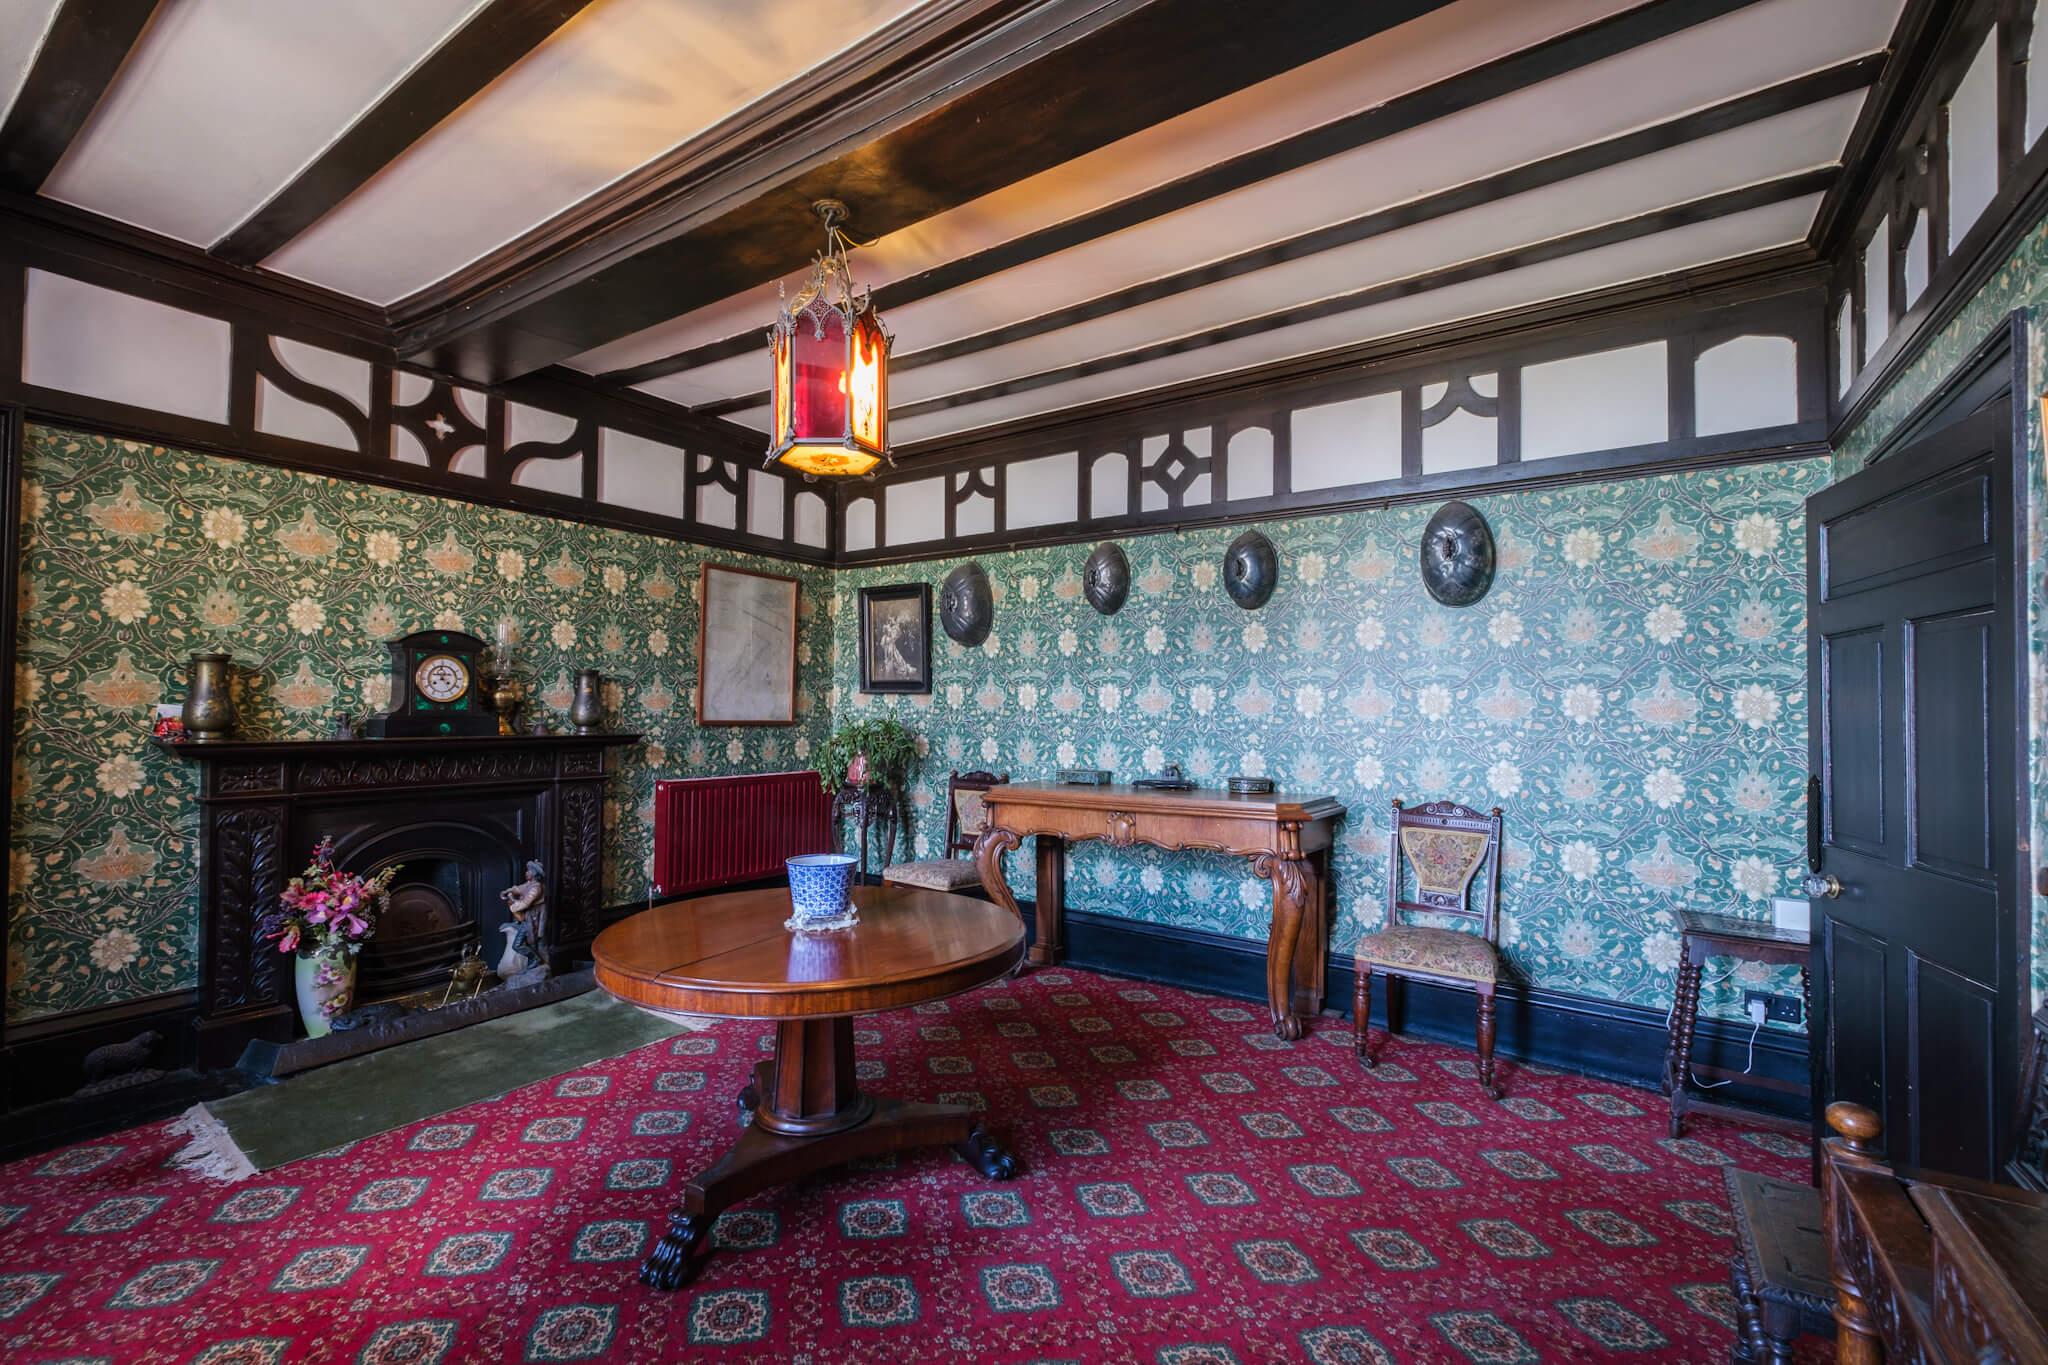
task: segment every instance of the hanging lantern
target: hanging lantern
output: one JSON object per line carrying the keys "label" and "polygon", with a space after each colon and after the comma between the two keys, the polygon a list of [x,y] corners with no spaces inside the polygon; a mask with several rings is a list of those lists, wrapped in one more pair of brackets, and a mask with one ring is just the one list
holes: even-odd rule
{"label": "hanging lantern", "polygon": [[837,225],[845,219],[845,205],[824,199],[812,206],[826,225],[827,244],[806,284],[781,312],[769,332],[774,369],[772,391],[772,430],[766,465],[779,461],[808,475],[854,476],[864,474],[890,455],[887,441],[887,370],[891,339],[865,290],[854,289],[846,259],[848,241]]}

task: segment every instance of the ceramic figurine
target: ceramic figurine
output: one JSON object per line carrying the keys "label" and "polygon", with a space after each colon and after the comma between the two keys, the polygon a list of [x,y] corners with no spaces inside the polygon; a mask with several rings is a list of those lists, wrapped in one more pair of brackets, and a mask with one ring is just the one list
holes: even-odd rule
{"label": "ceramic figurine", "polygon": [[[498,970],[501,980],[506,980],[544,959],[546,919],[545,887],[542,863],[535,859],[526,864],[526,880],[499,893],[513,916],[513,921],[502,928],[507,935],[506,949]],[[506,961],[517,957],[524,964],[509,972],[505,970]]]}

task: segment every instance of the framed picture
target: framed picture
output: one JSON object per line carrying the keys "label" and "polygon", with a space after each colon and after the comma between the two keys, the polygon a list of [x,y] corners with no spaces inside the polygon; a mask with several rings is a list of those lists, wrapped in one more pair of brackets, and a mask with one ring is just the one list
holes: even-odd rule
{"label": "framed picture", "polygon": [[706,564],[701,568],[696,721],[701,725],[787,725],[796,723],[795,705],[798,579]]}
{"label": "framed picture", "polygon": [[929,584],[908,584],[860,589],[859,597],[859,690],[870,693],[929,693],[931,689],[931,590]]}

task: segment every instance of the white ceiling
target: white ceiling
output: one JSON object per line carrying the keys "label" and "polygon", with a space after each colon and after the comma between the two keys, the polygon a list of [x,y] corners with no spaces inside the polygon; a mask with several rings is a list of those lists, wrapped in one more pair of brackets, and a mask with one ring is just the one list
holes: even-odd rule
{"label": "white ceiling", "polygon": [[[401,302],[544,224],[919,8],[914,0],[597,0],[263,264],[378,306]],[[1681,116],[1885,48],[1904,0],[1766,0],[1414,129],[888,310],[899,357],[999,329]],[[484,0],[175,1],[165,4],[41,193],[204,248],[220,241],[302,171],[484,4]],[[1540,189],[894,375],[896,404],[965,394],[1463,263],[1838,161],[1865,96],[1856,92]],[[854,256],[859,280],[883,285],[1056,225],[1638,6],[1642,0],[1458,0],[1452,5],[886,236]],[[1818,203],[1810,196],[1143,363],[898,420],[897,441],[928,439],[1770,249],[1803,239]],[[777,305],[772,281],[591,350],[568,362],[591,375],[629,368],[765,327]],[[690,406],[741,401],[765,387],[764,360],[752,353],[647,381],[645,392]],[[20,85],[56,0],[0,4],[0,108]],[[766,412],[749,408],[732,419],[761,428]]]}

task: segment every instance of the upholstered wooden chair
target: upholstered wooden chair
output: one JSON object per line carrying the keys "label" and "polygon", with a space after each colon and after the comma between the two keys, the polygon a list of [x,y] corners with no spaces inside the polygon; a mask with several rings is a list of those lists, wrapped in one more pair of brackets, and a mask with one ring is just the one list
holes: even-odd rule
{"label": "upholstered wooden chair", "polygon": [[976,769],[965,773],[953,771],[948,778],[946,839],[940,857],[892,865],[884,871],[883,882],[951,892],[970,891],[981,884],[971,853],[975,842],[985,827],[984,795],[991,787],[1008,783],[1010,777]]}
{"label": "upholstered wooden chair", "polygon": [[[1410,812],[1395,799],[1388,874],[1388,910],[1385,927],[1358,940],[1355,959],[1354,1044],[1359,1060],[1369,1069],[1374,1063],[1368,1047],[1372,972],[1474,991],[1477,996],[1477,1055],[1480,1086],[1493,1100],[1502,1097],[1494,1079],[1495,989],[1501,971],[1498,944],[1499,865],[1502,821],[1500,807],[1487,814],[1450,802],[1427,803]],[[1476,930],[1403,924],[1403,913],[1434,915],[1476,921]],[[1414,899],[1402,896],[1404,864],[1415,885]]]}

